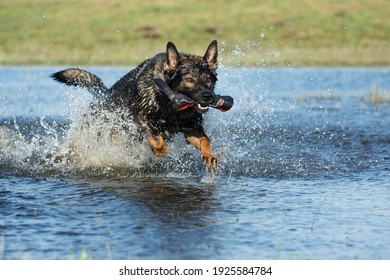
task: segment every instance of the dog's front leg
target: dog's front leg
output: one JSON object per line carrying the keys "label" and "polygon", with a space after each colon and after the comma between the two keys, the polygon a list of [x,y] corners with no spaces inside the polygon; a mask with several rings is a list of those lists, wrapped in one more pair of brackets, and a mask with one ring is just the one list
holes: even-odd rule
{"label": "dog's front leg", "polygon": [[144,118],[138,117],[136,121],[139,125],[146,136],[153,153],[157,156],[163,157],[168,151],[168,147],[167,147],[163,138],[160,134],[156,133],[155,131]]}
{"label": "dog's front leg", "polygon": [[201,158],[204,165],[208,168],[216,169],[217,165],[217,160],[213,155],[213,153],[211,147],[211,143],[209,139],[204,133],[203,131],[196,130],[189,133],[186,133],[185,136],[188,142],[190,143],[200,150],[201,154]]}

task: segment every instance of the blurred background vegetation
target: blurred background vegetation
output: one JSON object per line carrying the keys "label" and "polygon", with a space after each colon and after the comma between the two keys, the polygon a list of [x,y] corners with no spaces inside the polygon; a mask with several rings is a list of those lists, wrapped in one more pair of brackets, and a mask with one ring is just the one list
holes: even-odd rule
{"label": "blurred background vegetation", "polygon": [[222,64],[232,66],[390,66],[390,0],[326,0],[322,1],[302,0],[289,1],[285,0],[215,0],[211,1],[201,0],[133,0],[129,1],[111,0],[68,0],[64,1],[44,0],[17,0],[9,1],[1,0],[0,5],[0,65],[134,65],[159,52],[165,51],[166,41],[173,41],[180,51],[203,55],[210,41],[216,38],[219,42],[220,58]]}

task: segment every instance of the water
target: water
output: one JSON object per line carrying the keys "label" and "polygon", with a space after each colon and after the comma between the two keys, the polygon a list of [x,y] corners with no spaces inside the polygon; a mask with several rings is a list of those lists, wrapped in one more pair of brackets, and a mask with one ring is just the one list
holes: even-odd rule
{"label": "water", "polygon": [[[390,68],[277,69],[232,69],[221,67],[216,93],[235,97],[235,106],[226,114],[212,109],[207,115],[205,128],[212,141],[215,152],[219,158],[219,168],[215,175],[206,172],[201,164],[198,151],[184,143],[182,136],[177,134],[169,144],[170,152],[164,159],[154,157],[145,141],[135,141],[134,124],[127,120],[119,125],[113,121],[115,115],[107,116],[104,122],[93,122],[87,112],[91,96],[85,91],[62,86],[49,79],[50,74],[65,67],[2,67],[0,74],[0,259],[320,259],[390,259],[390,108],[388,101],[374,100],[370,94],[376,87],[384,96],[390,89]],[[130,70],[125,68],[103,68],[86,68],[99,75],[108,86]],[[129,127],[128,133],[121,132],[120,127],[125,124]],[[90,118],[90,126],[85,125],[84,118]]]}

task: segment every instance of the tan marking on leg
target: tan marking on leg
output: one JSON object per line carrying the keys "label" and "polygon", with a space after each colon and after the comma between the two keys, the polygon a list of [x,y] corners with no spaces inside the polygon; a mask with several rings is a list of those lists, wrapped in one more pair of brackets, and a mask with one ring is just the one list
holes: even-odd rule
{"label": "tan marking on leg", "polygon": [[163,156],[168,152],[168,148],[166,145],[164,140],[161,135],[157,135],[158,139],[153,138],[155,137],[149,136],[148,135],[148,139],[149,145],[150,145],[153,152],[156,156]]}
{"label": "tan marking on leg", "polygon": [[212,149],[211,147],[211,143],[208,137],[206,136],[199,136],[201,137],[194,136],[190,136],[186,138],[189,142],[201,151],[201,158],[203,163],[207,168],[211,168],[215,169],[217,166],[217,160],[213,155]]}

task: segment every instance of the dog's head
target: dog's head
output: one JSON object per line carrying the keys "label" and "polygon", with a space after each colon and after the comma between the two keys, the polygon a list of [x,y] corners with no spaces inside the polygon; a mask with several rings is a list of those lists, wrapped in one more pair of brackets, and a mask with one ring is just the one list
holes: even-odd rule
{"label": "dog's head", "polygon": [[217,58],[218,54],[217,47],[217,41],[213,40],[209,45],[203,57],[199,56],[184,54],[180,54],[172,42],[168,42],[166,52],[166,61],[164,65],[164,71],[169,85],[174,92],[186,95],[194,101],[198,105],[194,107],[198,112],[203,113],[208,110],[209,105],[212,103],[215,97],[214,89],[217,78],[216,72],[218,65]]}

